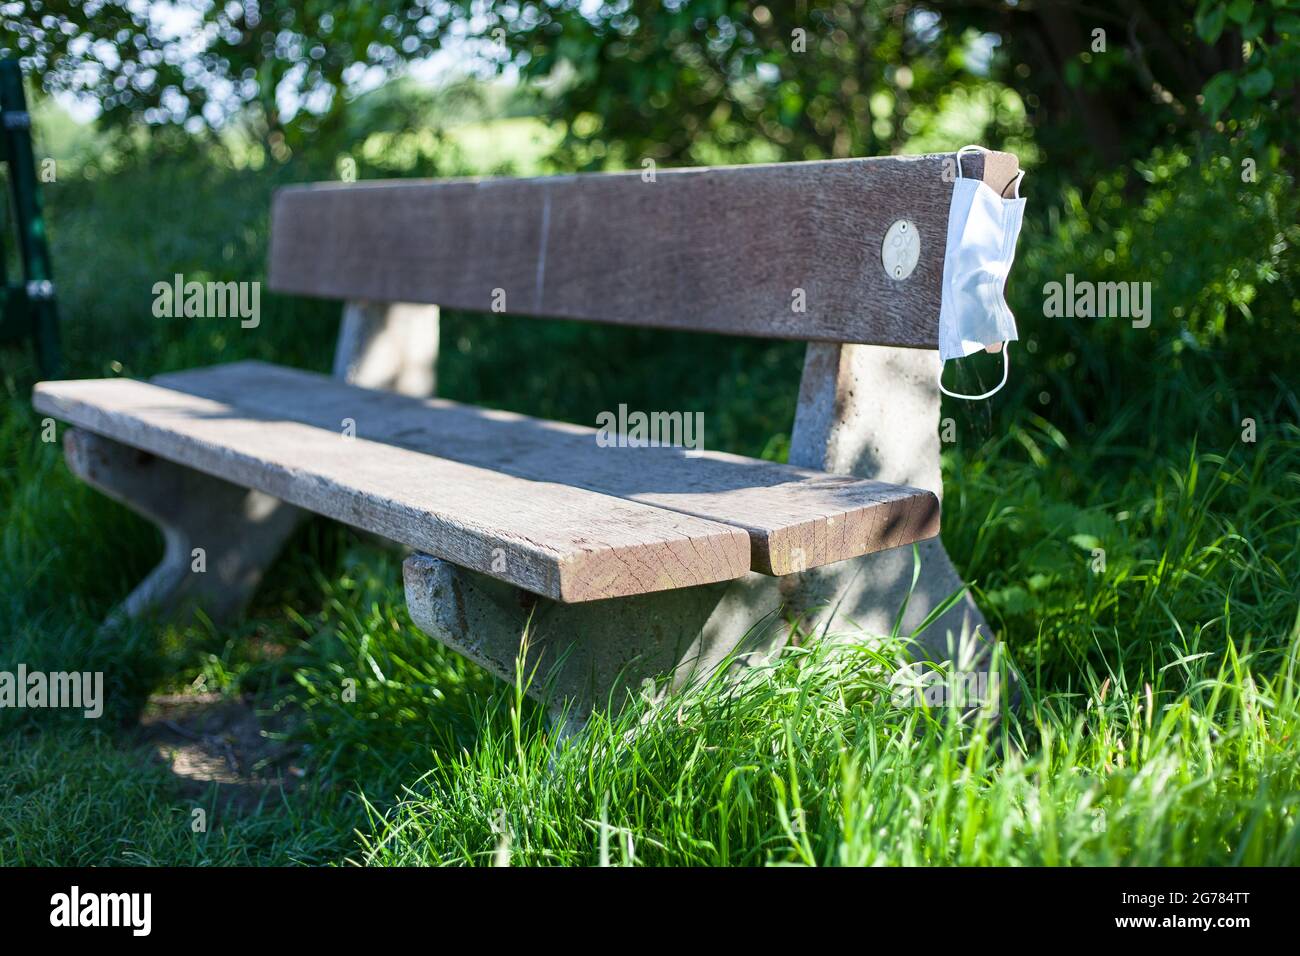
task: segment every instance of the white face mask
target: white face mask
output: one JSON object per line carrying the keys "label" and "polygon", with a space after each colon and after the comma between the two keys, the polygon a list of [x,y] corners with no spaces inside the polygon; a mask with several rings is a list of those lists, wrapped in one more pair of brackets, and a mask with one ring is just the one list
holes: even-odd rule
{"label": "white face mask", "polygon": [[1017,193],[1023,170],[1015,180],[1015,199],[1004,199],[983,181],[961,177],[961,158],[966,152],[983,148],[968,145],[956,153],[957,175],[950,204],[939,323],[939,349],[942,362],[965,357],[983,349],[1003,352],[1004,364],[1002,381],[991,390],[977,396],[951,392],[943,386],[941,365],[939,388],[946,396],[975,400],[991,397],[1005,385],[1009,374],[1009,342],[1018,338],[1014,317],[1004,299],[1004,285],[1014,258],[1016,242],[1021,228],[1025,202]]}

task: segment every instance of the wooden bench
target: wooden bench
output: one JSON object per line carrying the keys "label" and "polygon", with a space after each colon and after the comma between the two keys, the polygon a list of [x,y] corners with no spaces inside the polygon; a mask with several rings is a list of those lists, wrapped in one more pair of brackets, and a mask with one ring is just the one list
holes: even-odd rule
{"label": "wooden bench", "polygon": [[[239,613],[305,510],[325,515],[414,549],[404,566],[407,605],[417,626],[512,681],[523,631],[529,631],[528,661],[540,665],[535,688],[585,709],[611,700],[612,689],[668,673],[684,681],[735,653],[764,653],[786,640],[789,622],[888,631],[912,584],[912,545],[919,543],[924,566],[903,620],[909,630],[963,586],[939,544],[938,317],[953,156],[949,154],[690,170],[506,180],[322,184],[281,190],[273,206],[269,285],[277,291],[346,300],[333,378],[252,361],[157,376],[147,383],[123,379],[43,382],[34,389],[35,408],[77,426],[64,434],[66,458],[76,474],[159,524],[166,540],[164,560],[116,613],[130,617],[200,606],[215,619]],[[593,429],[433,399],[439,307],[809,340],[788,465],[671,447],[606,447]],[[1001,190],[1015,179],[1019,164],[1007,153],[964,156],[963,171]],[[914,269],[889,273],[881,256],[885,234],[905,222],[919,244]],[[968,596],[941,615],[928,633],[944,639],[988,628]]]}

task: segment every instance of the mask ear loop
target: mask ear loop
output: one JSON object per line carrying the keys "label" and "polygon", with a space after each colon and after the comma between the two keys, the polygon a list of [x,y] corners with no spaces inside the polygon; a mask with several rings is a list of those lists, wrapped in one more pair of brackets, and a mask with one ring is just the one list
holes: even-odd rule
{"label": "mask ear loop", "polygon": [[956,167],[955,171],[957,180],[965,178],[962,171],[961,160],[963,156],[969,152],[987,152],[986,148],[977,144],[969,144],[960,148],[955,155],[955,163]]}
{"label": "mask ear loop", "polygon": [[1013,187],[1013,199],[1019,199],[1019,189],[1025,174],[1025,170],[1020,170],[1010,185]]}
{"label": "mask ear loop", "polygon": [[[956,176],[959,179],[965,178],[962,171],[961,158],[969,152],[990,152],[984,147],[977,144],[969,144],[960,148],[955,154]],[[1019,186],[1025,175],[1026,170],[1020,170],[1009,185],[1013,188],[1013,199],[1019,199]]]}
{"label": "mask ear loop", "polygon": [[955,398],[965,400],[983,400],[991,397],[1003,388],[1008,381],[1009,373],[1009,352],[1010,340],[1003,342],[1002,352],[1004,359],[1004,367],[1002,380],[998,385],[983,394],[975,395],[967,395],[950,391],[942,384],[942,375],[943,369],[942,364],[937,379],[938,387],[943,394]]}

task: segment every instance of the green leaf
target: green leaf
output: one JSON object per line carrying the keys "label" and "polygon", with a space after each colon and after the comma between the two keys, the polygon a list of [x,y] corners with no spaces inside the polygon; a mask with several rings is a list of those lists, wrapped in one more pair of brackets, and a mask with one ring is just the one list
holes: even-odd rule
{"label": "green leaf", "polygon": [[1221,34],[1226,21],[1226,11],[1221,4],[1197,14],[1194,21],[1197,35],[1207,44],[1212,44],[1216,42]]}
{"label": "green leaf", "polygon": [[1102,547],[1101,540],[1094,535],[1081,533],[1069,536],[1069,541],[1078,547],[1086,551],[1090,551]]}
{"label": "green leaf", "polygon": [[1229,5],[1227,9],[1227,16],[1239,24],[1245,24],[1250,17],[1253,10],[1254,4],[1253,0],[1234,0]]}
{"label": "green leaf", "polygon": [[1267,67],[1260,67],[1241,78],[1239,86],[1242,92],[1247,96],[1253,99],[1258,99],[1268,94],[1273,89],[1274,77]]}
{"label": "green leaf", "polygon": [[1236,89],[1236,79],[1232,72],[1226,71],[1219,73],[1212,77],[1203,90],[1204,108],[1212,119],[1217,118],[1232,100]]}

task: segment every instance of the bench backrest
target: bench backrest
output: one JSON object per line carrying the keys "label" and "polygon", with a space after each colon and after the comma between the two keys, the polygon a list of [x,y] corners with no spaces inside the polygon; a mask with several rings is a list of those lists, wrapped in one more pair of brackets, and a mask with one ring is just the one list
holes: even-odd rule
{"label": "bench backrest", "polygon": [[[281,189],[273,205],[269,284],[274,291],[347,300],[428,303],[443,307],[789,339],[937,348],[940,293],[954,154],[759,165],[510,179],[328,183]],[[886,232],[901,219],[912,225],[921,245],[914,270],[902,280],[886,273],[881,254]],[[1019,163],[1008,153],[963,156],[963,172],[1002,191],[1015,178]]]}

